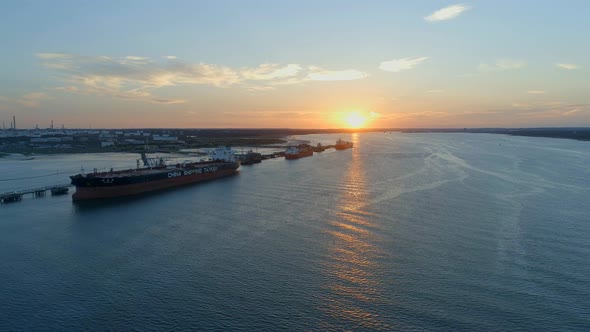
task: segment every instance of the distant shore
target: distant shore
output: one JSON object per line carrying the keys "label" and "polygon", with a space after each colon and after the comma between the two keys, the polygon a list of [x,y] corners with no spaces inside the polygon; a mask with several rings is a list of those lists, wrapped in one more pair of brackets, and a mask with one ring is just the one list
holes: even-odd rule
{"label": "distant shore", "polygon": [[590,141],[590,128],[586,127],[562,127],[560,128],[473,128],[451,129],[430,129],[426,128],[422,129],[401,129],[400,132],[405,133],[476,133],[501,134],[515,136],[538,137],[551,138],[570,139],[584,141]]}
{"label": "distant shore", "polygon": [[[176,142],[157,142],[128,144],[122,139],[109,146],[102,146],[99,140],[72,141],[72,144],[40,145],[31,144],[17,137],[0,137],[0,158],[15,154],[29,155],[34,154],[65,154],[88,153],[108,153],[119,152],[123,153],[158,152],[183,153],[180,150],[210,148],[222,145],[226,145],[234,147],[264,147],[285,145],[289,143],[289,137],[294,136],[313,134],[348,134],[358,132],[398,132],[410,134],[415,133],[476,133],[499,134],[518,136],[570,139],[590,142],[590,128],[585,127],[577,128],[567,127],[565,128],[453,128],[449,129],[431,128],[413,128],[409,129],[397,128],[334,129],[143,129],[149,131],[180,132]],[[56,136],[65,136],[56,132]],[[124,131],[134,131],[130,129]]]}

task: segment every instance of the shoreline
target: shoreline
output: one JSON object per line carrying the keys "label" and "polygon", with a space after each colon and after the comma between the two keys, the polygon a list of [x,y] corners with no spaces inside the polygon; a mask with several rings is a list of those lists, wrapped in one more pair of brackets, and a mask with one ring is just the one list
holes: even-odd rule
{"label": "shoreline", "polygon": [[[184,154],[183,150],[213,148],[219,145],[237,147],[243,146],[250,147],[265,147],[286,145],[304,142],[309,143],[309,140],[296,139],[292,136],[303,136],[313,134],[344,134],[374,132],[397,132],[405,134],[420,133],[443,133],[500,134],[513,136],[566,139],[581,141],[590,141],[590,128],[583,127],[579,128],[479,128],[471,129],[467,128],[435,129],[424,128],[404,129],[376,129],[372,128],[362,129],[325,130],[321,129],[270,129],[248,130],[224,130],[218,129],[194,130],[202,135],[189,135],[183,137],[183,142],[179,144],[149,144],[147,150],[144,144],[134,145],[120,144],[106,147],[102,147],[95,142],[77,143],[70,147],[56,146],[47,146],[41,147],[30,144],[18,144],[6,145],[6,138],[0,138],[0,160],[14,154],[18,154],[23,156],[64,154],[101,153],[139,153],[144,152],[151,153],[156,152],[179,153]],[[204,136],[201,131],[207,131]]]}

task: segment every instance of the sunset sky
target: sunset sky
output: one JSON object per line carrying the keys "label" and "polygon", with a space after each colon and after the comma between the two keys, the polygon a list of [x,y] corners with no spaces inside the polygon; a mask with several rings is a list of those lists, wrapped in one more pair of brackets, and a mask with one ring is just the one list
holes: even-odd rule
{"label": "sunset sky", "polygon": [[472,1],[461,3],[442,1],[221,1],[209,1],[2,1],[0,27],[0,117],[7,125],[15,114],[18,127],[47,127],[51,121],[67,127],[236,127],[337,128],[351,126],[349,119],[364,119],[363,127],[501,127],[590,126],[590,1]]}

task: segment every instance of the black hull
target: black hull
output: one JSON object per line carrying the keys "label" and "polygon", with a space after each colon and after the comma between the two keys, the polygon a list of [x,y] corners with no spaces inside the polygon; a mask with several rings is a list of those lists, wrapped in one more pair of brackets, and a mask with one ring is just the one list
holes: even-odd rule
{"label": "black hull", "polygon": [[128,196],[164,189],[210,180],[235,174],[240,165],[240,162],[217,162],[213,163],[199,163],[191,164],[185,167],[179,167],[155,169],[148,169],[130,170],[119,172],[90,174],[71,176],[72,184],[76,186],[76,191],[71,198],[75,201]]}

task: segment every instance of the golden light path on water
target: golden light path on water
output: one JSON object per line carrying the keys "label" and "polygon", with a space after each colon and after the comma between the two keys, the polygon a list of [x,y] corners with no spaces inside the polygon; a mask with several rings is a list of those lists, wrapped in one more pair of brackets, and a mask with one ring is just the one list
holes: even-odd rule
{"label": "golden light path on water", "polygon": [[[378,330],[392,329],[373,309],[377,305],[386,304],[383,296],[380,272],[382,268],[379,261],[383,254],[375,244],[378,239],[374,231],[378,227],[374,222],[378,218],[366,210],[368,195],[368,191],[360,149],[359,135],[353,134],[352,139],[355,147],[351,151],[352,155],[349,168],[344,176],[343,191],[340,204],[336,211],[336,219],[330,221],[331,229],[329,233],[331,238],[325,271],[330,282],[323,287],[329,292],[330,296],[326,298],[323,310],[336,321],[345,321],[349,323],[351,328]],[[328,325],[324,327],[329,329],[334,327]]]}

